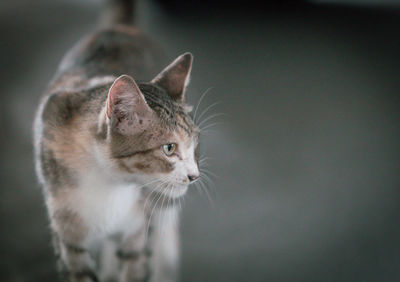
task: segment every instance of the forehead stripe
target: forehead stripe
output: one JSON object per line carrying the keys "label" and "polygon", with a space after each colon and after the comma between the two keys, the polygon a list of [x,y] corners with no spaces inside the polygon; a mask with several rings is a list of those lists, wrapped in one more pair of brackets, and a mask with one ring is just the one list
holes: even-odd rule
{"label": "forehead stripe", "polygon": [[188,135],[191,135],[192,131],[188,126],[185,126],[180,123],[177,123],[177,126],[184,130]]}
{"label": "forehead stripe", "polygon": [[121,155],[115,155],[114,157],[118,159],[131,157],[139,154],[147,154],[151,152],[157,148],[151,148],[151,149],[136,151],[128,153]]}

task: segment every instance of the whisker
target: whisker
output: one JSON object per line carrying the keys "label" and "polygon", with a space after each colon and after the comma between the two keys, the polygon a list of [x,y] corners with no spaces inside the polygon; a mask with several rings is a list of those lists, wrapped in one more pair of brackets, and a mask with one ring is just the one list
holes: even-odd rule
{"label": "whisker", "polygon": [[186,203],[186,199],[184,195],[182,196],[181,196],[183,204],[183,207],[185,207]]}
{"label": "whisker", "polygon": [[146,236],[147,238],[149,228],[151,223],[151,219],[154,212],[157,206],[158,202],[163,194],[161,191],[160,194],[157,199],[157,201],[156,201],[154,206],[152,208],[149,219],[148,220],[147,228],[146,229]]}
{"label": "whisker", "polygon": [[[146,199],[144,203],[143,211],[146,212],[149,207],[152,208],[152,205],[155,199],[156,198],[152,198],[153,194],[156,194],[157,192],[157,190],[155,189],[150,192],[150,193],[146,198]],[[159,186],[155,187],[158,189]]]}
{"label": "whisker", "polygon": [[[162,232],[162,228],[164,227],[162,223],[163,220],[165,222],[164,218],[165,214],[164,207],[164,202],[167,196],[168,195],[166,195],[162,192],[161,192],[163,195],[163,199],[161,203],[160,214],[158,220],[159,218],[159,226],[161,226],[161,234]],[[171,185],[167,185],[166,189],[169,189],[169,186]]]}
{"label": "whisker", "polygon": [[[147,210],[147,203],[149,199],[150,201],[150,199],[152,195],[152,194],[156,192],[156,189],[153,189],[146,197],[144,201],[143,208],[143,210],[144,214]],[[162,185],[160,183],[155,187],[159,187],[159,185]]]}
{"label": "whisker", "polygon": [[[158,191],[156,190],[164,184],[167,183],[168,179],[168,177],[165,177],[160,180],[157,179],[160,183],[152,190],[148,196],[146,196],[146,198],[144,202],[144,205],[143,210],[145,211],[147,207],[147,201],[152,197],[150,196],[156,192]],[[150,203],[154,201],[152,199],[152,201]],[[153,180],[152,182],[154,182]]]}
{"label": "whisker", "polygon": [[181,200],[179,196],[178,200],[179,204],[179,209],[181,212],[182,209]]}
{"label": "whisker", "polygon": [[197,123],[197,121],[200,121],[202,116],[209,110],[213,107],[219,104],[221,104],[221,101],[218,101],[210,105],[204,110],[203,111],[199,116],[197,120],[194,122]]}
{"label": "whisker", "polygon": [[166,219],[167,212],[169,211],[168,208],[168,203],[170,199],[171,191],[173,190],[173,186],[171,184],[167,186],[169,190],[168,195],[165,195],[165,198],[168,198],[167,205],[164,210],[164,207],[163,209],[164,199],[162,203],[162,208],[161,210],[163,214],[162,217],[162,221],[160,225],[161,225],[161,235],[165,234],[165,224],[169,224],[168,223]]}
{"label": "whisker", "polygon": [[209,87],[201,96],[197,104],[194,114],[193,120],[196,120],[196,114],[199,107],[202,101],[205,96],[213,87]]}
{"label": "whisker", "polygon": [[202,171],[203,172],[206,174],[207,173],[217,178],[219,178],[219,176],[209,170],[203,168]]}
{"label": "whisker", "polygon": [[149,185],[150,184],[154,183],[155,182],[162,181],[165,179],[163,178],[164,179],[159,180],[161,179],[155,179],[139,186],[140,187],[136,187],[139,189],[143,188]]}
{"label": "whisker", "polygon": [[209,163],[205,161],[201,162],[199,162],[199,165],[201,171],[201,168],[204,168],[209,166]]}
{"label": "whisker", "polygon": [[206,185],[201,181],[204,179],[200,178],[200,182],[199,183],[203,188],[203,189],[206,194],[209,201],[212,206],[214,206],[214,203],[207,189],[205,188],[207,187],[202,185]]}
{"label": "whisker", "polygon": [[167,208],[171,207],[170,206],[170,202],[172,197],[172,193],[173,189],[171,189],[169,193],[169,196],[167,204]]}
{"label": "whisker", "polygon": [[203,136],[206,135],[210,135],[210,133],[213,134],[215,134],[217,131],[213,129],[205,129],[207,130],[202,130],[201,133]]}
{"label": "whisker", "polygon": [[215,125],[224,124],[224,122],[218,122],[214,123],[207,125],[203,128],[200,128],[201,133],[202,132],[208,128],[215,126]]}
{"label": "whisker", "polygon": [[205,196],[205,200],[206,198],[209,204],[211,204],[212,203],[210,195],[208,194],[204,186],[205,185],[201,185],[203,184],[199,181],[199,189],[200,187],[199,191],[200,191],[202,196]]}
{"label": "whisker", "polygon": [[[151,193],[150,192],[148,205],[151,209],[154,207],[153,202],[155,202],[157,200],[157,196],[158,196],[160,195],[157,195],[158,189],[159,188],[164,184],[162,183],[158,185],[157,185]],[[155,194],[155,197],[150,197],[153,194]],[[146,211],[148,207],[147,206],[146,204]],[[147,205],[147,200],[146,203]]]}
{"label": "whisker", "polygon": [[177,204],[176,203],[176,199],[174,198],[170,199],[172,200],[172,204],[175,209]]}
{"label": "whisker", "polygon": [[203,184],[209,184],[207,185],[206,186],[206,187],[211,189],[211,186],[213,185],[211,185],[213,182],[211,178],[205,173],[203,173],[202,176],[205,183]]}
{"label": "whisker", "polygon": [[213,160],[216,158],[208,157],[202,157],[202,156],[198,159],[201,161],[209,160]]}
{"label": "whisker", "polygon": [[200,167],[206,167],[210,165],[209,160],[201,160],[198,162],[199,166]]}
{"label": "whisker", "polygon": [[198,190],[200,194],[203,195],[204,195],[204,194],[200,186],[198,186],[199,182],[200,181],[196,181],[194,184],[196,188],[197,192]]}
{"label": "whisker", "polygon": [[[174,224],[175,226],[175,222],[172,220],[171,216],[171,212],[173,209],[174,208],[170,209],[172,208],[168,208],[169,214],[169,222],[170,220],[169,224]],[[171,190],[170,190],[168,202],[168,207],[170,202],[170,201],[175,188],[173,186]]]}
{"label": "whisker", "polygon": [[197,181],[195,182],[200,186],[196,186],[198,187],[201,194],[204,195],[205,194],[204,189],[204,187],[200,184],[201,180],[201,176],[200,179]]}
{"label": "whisker", "polygon": [[210,192],[213,192],[213,195],[215,199],[217,195],[216,191],[217,193],[217,191],[212,184],[213,182],[210,177],[206,174],[204,172],[203,177],[204,177],[203,180],[209,185],[206,185],[206,188],[210,190]]}
{"label": "whisker", "polygon": [[204,186],[200,185],[200,181],[197,182],[199,186],[197,186],[199,189],[199,191],[202,196],[206,196],[207,199],[206,191],[205,193],[204,188],[205,190]]}
{"label": "whisker", "polygon": [[209,116],[199,123],[198,127],[201,128],[201,126],[207,122],[208,121],[214,118],[221,116],[228,116],[227,114],[223,113],[217,113]]}

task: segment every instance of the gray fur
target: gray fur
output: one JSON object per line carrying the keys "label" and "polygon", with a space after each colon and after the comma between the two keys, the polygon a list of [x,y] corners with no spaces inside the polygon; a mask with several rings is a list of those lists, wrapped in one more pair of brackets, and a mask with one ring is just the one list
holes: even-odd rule
{"label": "gray fur", "polygon": [[[178,239],[177,228],[167,225],[170,242],[156,236],[152,230],[161,228],[152,219],[153,212],[158,213],[162,210],[157,204],[162,198],[162,206],[167,211],[177,212],[174,197],[171,192],[155,189],[171,189],[174,184],[154,186],[148,185],[140,191],[145,180],[137,180],[141,177],[155,178],[159,175],[170,176],[184,159],[180,156],[173,158],[166,157],[161,148],[165,144],[172,142],[181,142],[183,147],[197,148],[199,130],[191,119],[183,98],[191,68],[192,56],[188,53],[180,57],[163,70],[166,60],[159,48],[143,34],[129,26],[117,25],[100,30],[81,41],[66,55],[48,88],[36,114],[35,127],[35,150],[37,173],[44,190],[56,254],[59,258],[60,272],[65,274],[68,281],[98,281],[104,277],[96,259],[104,240],[114,240],[118,248],[116,253],[111,254],[110,259],[117,260],[119,281],[174,281],[176,274]],[[119,105],[122,100],[112,99],[110,92],[121,74],[136,87],[135,80],[140,81],[136,90],[144,107],[148,107],[143,117],[131,104]],[[129,1],[121,1],[111,22],[124,23],[130,21],[130,13],[120,7],[130,7]],[[171,254],[162,253],[162,244],[170,244]],[[126,89],[114,89],[122,98]],[[119,110],[119,106],[125,106],[123,116]],[[178,181],[188,181],[186,171],[185,178]],[[197,167],[197,155],[194,159]]]}

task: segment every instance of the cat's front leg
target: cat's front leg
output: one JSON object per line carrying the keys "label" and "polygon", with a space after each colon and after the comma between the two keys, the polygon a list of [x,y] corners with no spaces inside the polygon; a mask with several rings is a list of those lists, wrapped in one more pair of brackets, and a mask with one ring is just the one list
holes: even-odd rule
{"label": "cat's front leg", "polygon": [[137,281],[145,282],[143,281],[149,281],[150,277],[150,270],[149,259],[150,253],[147,242],[145,223],[142,228],[134,233],[129,235],[122,239],[122,241],[118,249],[116,254],[121,263],[120,282]]}
{"label": "cat's front leg", "polygon": [[154,231],[152,237],[152,245],[154,250],[152,257],[152,268],[153,270],[151,280],[153,282],[163,281],[164,282],[174,282],[178,281],[179,242],[179,229],[178,222],[179,212],[176,207],[171,207],[163,212],[158,219],[155,220]]}
{"label": "cat's front leg", "polygon": [[97,282],[98,280],[95,271],[95,265],[88,250],[87,243],[87,236],[88,234],[86,226],[80,218],[79,215],[67,209],[58,209],[51,215],[51,224],[55,238],[55,248],[60,261],[59,262],[60,271],[66,277],[69,282]]}
{"label": "cat's front leg", "polygon": [[68,277],[68,281],[73,282],[95,282],[99,281],[96,274],[94,270],[92,258],[86,249],[80,246],[76,245],[71,245],[68,243],[61,243],[61,256],[62,260],[66,267],[66,274]]}

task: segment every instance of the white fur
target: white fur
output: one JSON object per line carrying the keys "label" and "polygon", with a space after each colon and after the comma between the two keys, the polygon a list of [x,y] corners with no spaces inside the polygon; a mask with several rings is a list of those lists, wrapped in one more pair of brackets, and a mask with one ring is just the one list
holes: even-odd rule
{"label": "white fur", "polygon": [[188,184],[188,175],[198,175],[199,173],[198,166],[195,160],[194,153],[195,146],[194,142],[189,142],[191,143],[185,146],[184,144],[179,144],[180,149],[179,153],[181,158],[181,160],[177,161],[176,166],[176,168],[172,174],[176,181],[176,184]]}
{"label": "white fur", "polygon": [[134,183],[128,183],[121,177],[114,174],[112,169],[95,145],[93,153],[95,160],[90,171],[83,174],[79,177],[80,180],[77,189],[71,190],[69,198],[71,202],[70,205],[82,218],[89,228],[88,244],[105,238],[116,233],[120,233],[124,234],[134,231],[142,226],[144,219],[143,214],[137,206],[137,202],[140,196],[140,186]]}
{"label": "white fur", "polygon": [[159,222],[158,229],[153,236],[155,236],[154,241],[155,242],[154,249],[154,256],[151,258],[154,266],[154,275],[151,280],[153,282],[163,281],[164,282],[171,282],[176,281],[175,273],[171,273],[170,269],[175,269],[179,259],[179,212],[177,208],[171,208],[166,210],[161,214],[155,220]]}
{"label": "white fur", "polygon": [[94,172],[87,175],[83,178],[79,188],[73,191],[75,201],[73,205],[78,212],[89,226],[92,236],[99,237],[103,237],[122,231],[134,223],[133,219],[138,219],[134,214],[134,207],[140,192],[135,185],[124,185],[122,184],[114,185],[99,174]]}
{"label": "white fur", "polygon": [[118,277],[119,267],[119,262],[117,258],[115,256],[116,250],[117,252],[118,247],[117,243],[111,240],[104,240],[102,250],[100,256],[100,281],[107,281],[111,280],[115,277]]}
{"label": "white fur", "polygon": [[194,153],[194,142],[191,142],[189,148],[188,146],[187,150],[184,150],[183,161],[183,165],[186,171],[186,175],[198,175],[199,173],[198,165],[197,164],[195,160]]}

